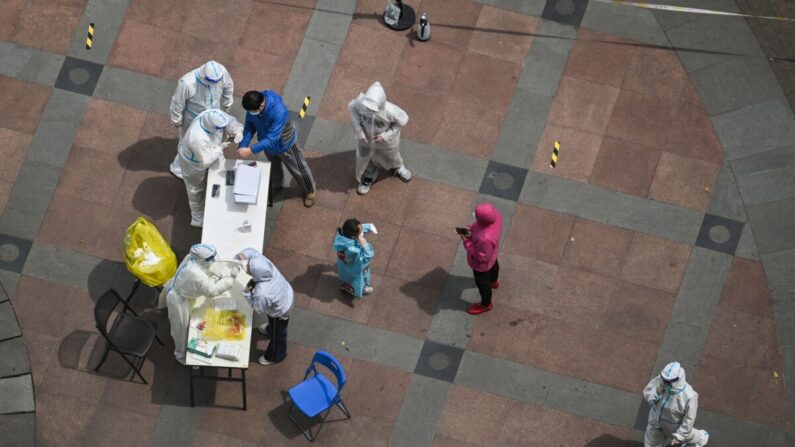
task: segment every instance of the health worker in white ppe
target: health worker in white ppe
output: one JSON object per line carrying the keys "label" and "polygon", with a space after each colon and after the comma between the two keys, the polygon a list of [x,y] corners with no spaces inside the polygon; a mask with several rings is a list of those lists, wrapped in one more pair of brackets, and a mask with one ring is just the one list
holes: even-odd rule
{"label": "health worker in white ppe", "polygon": [[199,114],[188,129],[178,148],[178,162],[187,191],[189,203],[191,210],[191,226],[201,228],[203,224],[204,206],[204,194],[206,187],[206,179],[208,169],[212,163],[219,159],[223,160],[223,150],[234,142],[239,143],[243,136],[243,125],[236,119],[223,111],[215,109],[210,109]]}
{"label": "health worker in white ppe", "polygon": [[217,252],[214,246],[206,244],[195,244],[179,266],[173,278],[166,282],[164,286],[168,291],[166,299],[170,324],[170,332],[175,344],[175,356],[178,362],[185,364],[187,338],[190,316],[191,302],[189,301],[201,296],[214,297],[219,295],[231,288],[238,270],[231,270],[232,277],[218,277],[209,270],[216,258]]}
{"label": "health worker in white ppe", "polygon": [[[693,428],[698,408],[698,394],[686,381],[685,371],[678,362],[672,362],[665,366],[659,375],[653,378],[642,392],[644,399],[651,405],[645,436],[645,447],[681,446],[694,447],[701,447],[707,444],[710,435],[705,431]],[[665,443],[670,440],[670,444]]]}
{"label": "health worker in white ppe", "polygon": [[[228,114],[233,103],[234,83],[226,68],[222,64],[211,60],[182,76],[172,97],[170,108],[170,118],[173,125],[179,128],[180,143],[193,120],[202,112],[209,109],[220,109]],[[177,177],[182,178],[177,155],[170,166],[171,173]]]}

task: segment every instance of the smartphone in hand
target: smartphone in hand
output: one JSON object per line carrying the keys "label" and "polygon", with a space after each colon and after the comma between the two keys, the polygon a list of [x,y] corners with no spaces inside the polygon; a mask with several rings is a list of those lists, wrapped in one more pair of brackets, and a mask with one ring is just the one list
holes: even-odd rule
{"label": "smartphone in hand", "polygon": [[456,226],[455,230],[458,235],[469,237],[471,234],[470,228],[465,226]]}

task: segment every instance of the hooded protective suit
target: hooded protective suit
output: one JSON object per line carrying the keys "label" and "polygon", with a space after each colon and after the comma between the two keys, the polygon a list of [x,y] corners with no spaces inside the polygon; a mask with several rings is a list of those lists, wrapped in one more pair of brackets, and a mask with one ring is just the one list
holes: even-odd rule
{"label": "hooded protective suit", "polygon": [[[370,263],[375,254],[373,246],[369,243],[364,247],[359,243],[358,239],[350,238],[343,235],[341,228],[336,232],[333,247],[337,255],[338,276],[342,284],[342,288],[356,298],[362,298],[364,287],[371,284],[371,278]],[[363,229],[365,233],[369,232],[369,225],[363,225]]]}
{"label": "hooded protective suit", "polygon": [[476,206],[475,211],[476,222],[470,224],[471,237],[463,242],[464,247],[467,253],[467,259],[468,263],[473,270],[480,272],[485,272],[490,270],[494,264],[497,258],[499,245],[503,226],[503,220],[500,212],[491,203],[481,203]]}
{"label": "hooded protective suit", "polygon": [[666,440],[674,440],[680,444],[690,447],[701,447],[707,444],[709,437],[707,432],[693,427],[698,407],[698,394],[686,381],[685,371],[677,361],[665,366],[660,374],[652,379],[642,392],[644,399],[651,405],[645,436],[645,447],[664,447]]}
{"label": "hooded protective suit", "polygon": [[232,143],[223,141],[229,137],[241,141],[243,125],[229,114],[216,109],[211,109],[200,113],[190,126],[185,136],[180,142],[178,150],[178,161],[184,182],[186,186],[192,218],[191,225],[198,226],[203,225],[204,199],[204,192],[206,188],[206,178],[208,167],[218,159],[222,159],[224,148]]}
{"label": "hooded protective suit", "polygon": [[292,287],[276,267],[269,259],[253,248],[247,248],[237,255],[237,259],[248,259],[248,270],[254,282],[254,287],[242,293],[257,314],[264,313],[271,317],[276,318],[287,316],[293,304],[294,296]]}
{"label": "hooded protective suit", "polygon": [[[376,81],[368,88],[366,93],[360,93],[348,106],[353,124],[355,136],[359,141],[356,159],[356,175],[357,181],[361,182],[362,177],[370,162],[383,169],[387,170],[401,168],[404,163],[399,151],[400,136],[401,130],[408,122],[409,118],[406,112],[396,105],[386,100],[386,94],[380,82]],[[379,143],[372,141],[379,134],[384,140]]]}
{"label": "hooded protective suit", "polygon": [[192,246],[189,254],[184,258],[177,270],[175,276],[163,286],[168,290],[167,302],[171,333],[175,346],[175,357],[180,363],[185,364],[187,337],[191,304],[187,301],[202,296],[213,297],[221,294],[232,287],[234,279],[230,278],[219,278],[211,275],[209,269],[215,259],[216,251],[213,246],[204,244],[197,244]]}
{"label": "hooded protective suit", "polygon": [[[220,109],[228,113],[233,103],[234,83],[226,68],[220,63],[213,61],[208,62],[182,76],[172,97],[169,110],[172,124],[179,127],[179,137],[181,142],[190,125],[197,115],[208,109]],[[170,168],[177,176],[181,175],[177,155]]]}

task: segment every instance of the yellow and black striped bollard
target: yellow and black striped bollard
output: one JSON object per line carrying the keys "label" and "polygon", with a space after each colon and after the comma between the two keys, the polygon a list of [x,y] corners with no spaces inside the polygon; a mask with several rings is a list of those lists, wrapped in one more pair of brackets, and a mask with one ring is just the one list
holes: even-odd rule
{"label": "yellow and black striped bollard", "polygon": [[553,147],[552,155],[550,163],[550,168],[555,168],[557,163],[558,158],[560,149],[560,143],[561,142],[555,141]]}
{"label": "yellow and black striped bollard", "polygon": [[91,50],[94,31],[94,23],[90,23],[88,28],[88,32],[86,42],[86,49]]}
{"label": "yellow and black striped bollard", "polygon": [[299,112],[299,115],[301,119],[305,118],[310,102],[310,98],[308,95],[304,100],[301,108]]}

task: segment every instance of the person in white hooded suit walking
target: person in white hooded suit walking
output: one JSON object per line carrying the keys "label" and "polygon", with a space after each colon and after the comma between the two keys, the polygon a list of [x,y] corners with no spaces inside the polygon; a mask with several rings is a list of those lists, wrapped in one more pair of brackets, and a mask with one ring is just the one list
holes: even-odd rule
{"label": "person in white hooded suit walking", "polygon": [[401,129],[408,123],[409,118],[406,112],[398,106],[386,100],[386,94],[380,82],[376,81],[367,89],[366,93],[360,93],[348,106],[358,144],[356,158],[355,174],[358,183],[357,194],[366,194],[378,175],[378,169],[391,170],[404,182],[410,181],[411,173],[405,166],[399,150]]}
{"label": "person in white hooded suit walking", "polygon": [[704,447],[709,439],[709,435],[706,431],[693,428],[698,408],[698,394],[686,381],[685,371],[678,362],[672,362],[665,366],[659,375],[653,378],[644,389],[642,393],[644,398],[651,406],[645,435],[645,447],[664,447],[666,440],[671,440],[671,446]]}

